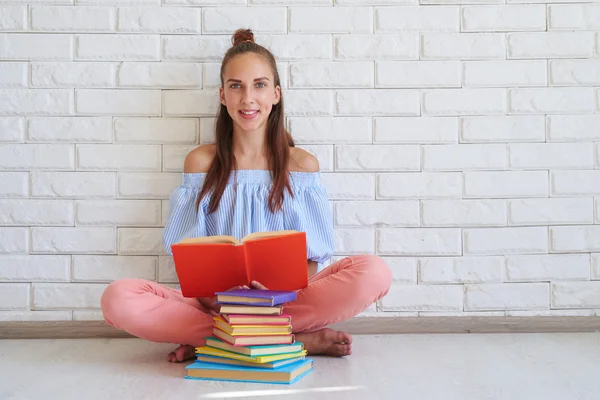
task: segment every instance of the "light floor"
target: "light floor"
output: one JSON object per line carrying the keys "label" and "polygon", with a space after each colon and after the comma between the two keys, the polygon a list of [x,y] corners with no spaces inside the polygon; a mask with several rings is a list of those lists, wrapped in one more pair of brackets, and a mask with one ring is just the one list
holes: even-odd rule
{"label": "light floor", "polygon": [[250,398],[255,399],[410,399],[477,400],[488,399],[567,400],[600,398],[600,333],[545,334],[416,334],[373,336],[355,336],[354,353],[349,358],[337,359],[317,357],[315,371],[294,385],[273,385],[184,380],[184,364],[169,364],[165,357],[174,346],[149,343],[135,339],[25,340],[0,340],[0,400],[58,399],[62,400],[79,399],[174,399],[178,400]]}

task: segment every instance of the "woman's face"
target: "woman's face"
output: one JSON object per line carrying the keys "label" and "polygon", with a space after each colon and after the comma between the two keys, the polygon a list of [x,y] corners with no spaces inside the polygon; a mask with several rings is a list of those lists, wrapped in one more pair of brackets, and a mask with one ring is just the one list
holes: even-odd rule
{"label": "woman's face", "polygon": [[223,79],[223,86],[220,90],[220,102],[225,105],[234,123],[234,129],[243,132],[265,132],[268,118],[273,106],[280,101],[280,87],[275,85],[273,74],[267,61],[260,55],[253,53],[247,53],[233,57],[225,67]]}

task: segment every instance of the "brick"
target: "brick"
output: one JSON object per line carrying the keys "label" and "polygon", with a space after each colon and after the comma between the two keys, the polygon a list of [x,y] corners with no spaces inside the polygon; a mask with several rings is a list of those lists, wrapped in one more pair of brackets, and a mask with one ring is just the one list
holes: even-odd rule
{"label": "brick", "polygon": [[[248,0],[248,5],[310,5],[331,5],[331,0]],[[336,4],[345,4],[339,0]],[[355,4],[350,2],[347,4]]]}
{"label": "brick", "polygon": [[175,188],[181,184],[181,173],[119,173],[118,182],[118,198],[125,198],[152,199],[168,199]]}
{"label": "brick", "polygon": [[434,87],[461,87],[461,62],[449,61],[383,61],[381,62],[376,62],[376,87],[404,87],[411,88]]}
{"label": "brick", "polygon": [[374,67],[372,62],[320,62],[316,63],[292,63],[290,70],[290,86],[294,88],[338,88],[342,87],[355,88],[369,88],[374,86]]}
{"label": "brick", "polygon": [[423,90],[423,113],[426,115],[440,115],[444,116],[463,115],[494,114],[504,114],[506,111],[506,99],[504,90],[492,88],[488,89],[437,89]]}
{"label": "brick", "polygon": [[160,116],[162,107],[161,92],[157,90],[92,90],[81,89],[76,91],[76,110],[78,114],[95,115],[138,116]]}
{"label": "brick", "polygon": [[337,60],[415,60],[419,59],[419,35],[414,33],[408,33],[404,34],[363,34],[341,35],[334,35],[334,58]]}
{"label": "brick", "polygon": [[0,144],[0,157],[3,169],[20,169],[24,170],[35,169],[43,169],[70,170],[74,169],[74,150],[72,145],[44,144]]}
{"label": "brick", "polygon": [[600,29],[600,5],[596,4],[563,4],[559,5],[552,5],[548,7],[549,21],[549,28],[553,30],[596,30]]}
{"label": "brick", "polygon": [[595,252],[600,251],[600,226],[550,226],[551,252]]}
{"label": "brick", "polygon": [[384,311],[462,311],[463,307],[463,290],[461,286],[457,285],[413,285],[392,285],[387,295],[381,299],[381,309]]}
{"label": "brick", "polygon": [[158,256],[158,282],[163,283],[179,283],[178,278],[176,273],[174,264],[172,256]]}
{"label": "brick", "polygon": [[186,63],[122,63],[118,70],[118,87],[163,88],[198,88],[202,86],[202,68],[200,64]]}
{"label": "brick", "polygon": [[143,143],[170,144],[179,143],[192,144],[197,142],[199,123],[198,119],[187,119],[171,118],[167,119],[159,118],[116,118],[114,126],[115,134],[115,141],[125,143]]}
{"label": "brick", "polygon": [[548,140],[561,142],[570,141],[591,141],[600,140],[600,116],[596,115],[554,115],[548,117]]}
{"label": "brick", "polygon": [[423,171],[459,171],[473,169],[480,169],[490,170],[507,169],[507,152],[506,145],[502,144],[462,144],[440,145],[422,145],[423,155]]}
{"label": "brick", "polygon": [[332,172],[334,169],[334,145],[300,145],[296,146],[303,149],[307,151],[317,158],[320,168],[320,172]]}
{"label": "brick", "polygon": [[0,227],[0,237],[2,237],[2,241],[0,241],[0,253],[27,253],[29,245],[29,228],[19,227]]}
{"label": "brick", "polygon": [[384,199],[407,198],[454,198],[461,197],[461,192],[462,188],[461,177],[459,173],[432,173],[424,172],[416,173],[408,172],[396,174],[392,173],[386,174],[378,174],[377,179],[377,199]]}
{"label": "brick", "polygon": [[162,37],[162,47],[161,60],[188,61],[221,61],[226,51],[231,45],[230,36],[182,36],[173,35],[173,36],[166,35]]}
{"label": "brick", "polygon": [[73,320],[76,321],[104,321],[103,311],[99,310],[101,311],[78,310],[74,310],[72,311],[73,315]]}
{"label": "brick", "polygon": [[162,149],[160,145],[121,145],[112,144],[108,145],[77,145],[77,170],[128,171],[160,171],[161,167]]}
{"label": "brick", "polygon": [[289,31],[297,33],[369,33],[373,32],[373,9],[370,7],[321,7],[317,8],[311,7],[291,7],[289,14]]}
{"label": "brick", "polygon": [[384,262],[388,265],[392,273],[392,282],[398,284],[416,285],[417,283],[418,258],[398,257],[381,257]]}
{"label": "brick", "polygon": [[106,227],[80,228],[82,227],[58,228],[45,228],[35,227],[31,229],[32,245],[32,253],[53,253],[76,254],[86,253],[107,254],[114,254],[116,251],[115,229]]}
{"label": "brick", "polygon": [[34,309],[38,310],[47,309],[79,308],[100,308],[100,299],[107,285],[99,284],[49,284],[41,283],[39,284],[33,284],[33,297],[32,301]]}
{"label": "brick", "polygon": [[118,14],[117,30],[120,32],[145,33],[201,33],[201,10],[194,8],[160,7],[119,7]]}
{"label": "brick", "polygon": [[210,143],[214,143],[215,139],[215,134],[216,118],[212,117],[205,117],[200,119],[200,144]]}
{"label": "brick", "polygon": [[60,6],[56,7],[46,6],[35,6],[31,7],[31,28],[35,31],[58,32],[114,32],[115,28],[115,20],[114,9],[111,7],[87,7],[86,6]]}
{"label": "brick", "polygon": [[129,257],[115,256],[97,256],[77,255],[73,257],[73,282],[111,282],[119,279],[132,278],[143,279],[155,281],[156,277],[156,257],[151,257],[133,256]]}
{"label": "brick", "polygon": [[546,7],[543,5],[507,5],[491,6],[487,5],[479,6],[475,5],[473,6],[467,6],[462,8],[461,23],[463,32],[483,32],[506,31],[546,31]]}
{"label": "brick", "polygon": [[508,34],[507,41],[507,58],[517,59],[558,58],[590,58],[593,54],[593,35],[589,32],[528,32],[526,33],[518,33]]}
{"label": "brick", "polygon": [[286,115],[295,116],[327,116],[332,114],[333,104],[333,92],[328,90],[292,90],[284,92]]}
{"label": "brick", "polygon": [[32,86],[39,88],[79,88],[83,87],[90,88],[108,88],[115,87],[115,64],[109,63],[93,63],[75,62],[73,63],[32,63],[31,76]]}
{"label": "brick", "polygon": [[290,117],[288,121],[294,140],[298,143],[327,143],[331,144],[352,143],[372,143],[372,124],[370,118],[356,117]]}
{"label": "brick", "polygon": [[592,266],[591,275],[591,279],[594,280],[600,280],[600,254],[591,254],[591,268]]}
{"label": "brick", "polygon": [[72,320],[72,311],[7,311],[3,312],[0,312],[0,321],[5,322],[14,322],[18,321],[23,322],[29,322],[38,321],[42,322],[57,321],[68,321]]}
{"label": "brick", "polygon": [[548,253],[548,227],[510,227],[508,228],[482,228],[464,229],[464,254],[481,255],[525,254]]}
{"label": "brick", "polygon": [[169,200],[163,200],[161,201],[162,205],[162,225],[165,226],[168,220],[169,214]]}
{"label": "brick", "polygon": [[478,226],[499,226],[506,225],[506,205],[505,200],[495,199],[493,200],[426,200],[422,201],[422,226],[433,227],[455,227]]}
{"label": "brick", "polygon": [[422,39],[421,51],[422,59],[458,59],[462,60],[479,59],[503,59],[505,55],[504,35],[500,34],[489,33],[424,33]]}
{"label": "brick", "polygon": [[584,170],[574,170],[572,171],[553,171],[550,173],[551,193],[554,196],[579,196],[600,195],[600,171]]}
{"label": "brick", "polygon": [[545,139],[545,121],[544,116],[473,116],[460,118],[460,143],[466,143],[471,142],[475,143],[506,142],[517,142],[521,141],[530,142],[543,142]]}
{"label": "brick", "polygon": [[521,143],[517,144],[508,144],[510,168],[521,169],[570,169],[585,168],[592,169],[594,164],[594,148],[592,143]]}
{"label": "brick", "polygon": [[30,300],[29,296],[30,290],[30,285],[25,283],[0,283],[0,310],[28,310],[30,307]]}
{"label": "brick", "polygon": [[202,30],[203,34],[227,34],[229,35],[241,26],[251,29],[256,33],[276,33],[283,34],[287,33],[286,12],[286,8],[278,7],[261,7],[257,8],[249,7],[223,7],[221,8],[205,8],[203,13]]}
{"label": "brick", "polygon": [[164,94],[164,116],[191,116],[196,117],[200,115],[212,116],[216,114],[220,105],[218,92],[205,90],[167,90],[163,92]]}
{"label": "brick", "polygon": [[326,189],[331,200],[370,200],[374,199],[375,191],[375,178],[374,174],[364,173],[326,173],[321,175],[321,182]]}
{"label": "brick", "polygon": [[68,115],[72,113],[73,107],[73,95],[72,90],[63,90],[59,89],[55,90],[27,89],[5,89],[0,91],[0,115]]}
{"label": "brick", "polygon": [[21,198],[28,197],[29,193],[29,174],[26,172],[0,172],[0,198]]}
{"label": "brick", "polygon": [[75,0],[78,6],[79,5],[128,5],[139,6],[143,5],[152,6],[161,6],[161,0]]}
{"label": "brick", "polygon": [[77,198],[115,198],[115,174],[108,172],[33,172],[31,175],[32,197],[54,197]]}
{"label": "brick", "polygon": [[403,6],[401,7],[375,7],[375,33],[382,33],[413,32],[425,32],[429,31],[442,32],[446,31],[451,32],[456,32],[460,31],[459,7],[441,7]]}
{"label": "brick", "polygon": [[590,256],[587,254],[555,254],[551,255],[533,255],[511,256],[507,257],[505,275],[507,281],[514,282],[569,280],[589,280],[590,276]]}
{"label": "brick", "polygon": [[508,201],[509,225],[549,225],[580,224],[593,223],[594,209],[593,199],[577,198],[550,198],[546,199],[516,199]]}
{"label": "brick", "polygon": [[[486,5],[499,3],[503,4],[507,2],[504,0],[421,0],[420,3],[424,5],[443,4],[441,5],[460,4],[486,4]],[[533,2],[534,0],[528,0]],[[552,0],[547,0],[550,1]]]}
{"label": "brick", "polygon": [[503,198],[526,197],[548,197],[548,171],[469,171],[464,173],[464,198]]}
{"label": "brick", "polygon": [[0,62],[0,88],[27,88],[28,84],[28,67],[27,63],[15,62],[8,62],[4,63]]}
{"label": "brick", "polygon": [[75,60],[82,60],[124,61],[136,61],[140,60],[151,61],[159,61],[160,44],[158,35],[93,35],[76,35],[76,43]]}
{"label": "brick", "polygon": [[420,115],[420,94],[418,90],[386,89],[364,89],[362,90],[344,90],[336,91],[335,101],[336,105],[336,112],[341,115],[351,115],[355,114],[362,115],[366,114],[380,116],[390,115],[399,116],[416,116]]}
{"label": "brick", "polygon": [[489,257],[441,257],[419,258],[419,283],[432,284],[475,283],[501,282],[502,278],[502,269],[504,265],[504,258],[500,256],[493,256]]}
{"label": "brick", "polygon": [[161,226],[161,210],[162,206],[160,200],[115,200],[113,201],[78,201],[76,204],[76,225],[113,226]]}
{"label": "brick", "polygon": [[0,257],[0,281],[21,282],[70,282],[70,268],[71,260],[70,256],[27,255],[6,255]]}
{"label": "brick", "polygon": [[24,118],[6,117],[4,118],[0,118],[0,142],[22,142],[24,137],[25,125]]}
{"label": "brick", "polygon": [[456,143],[458,140],[458,118],[452,117],[376,117],[373,122],[375,131],[374,140],[375,143],[413,143],[417,144],[440,143]]}
{"label": "brick", "polygon": [[336,226],[419,226],[419,204],[417,200],[408,201],[352,201],[336,202],[334,212]]}
{"label": "brick", "polygon": [[382,255],[406,255],[410,256],[457,255],[461,255],[461,234],[460,229],[448,228],[437,229],[431,228],[380,228],[377,240],[377,254]]}
{"label": "brick", "polygon": [[549,309],[550,303],[550,297],[548,283],[500,283],[496,284],[471,284],[465,285],[465,310],[519,310],[542,309]]}
{"label": "brick", "polygon": [[9,60],[47,60],[51,61],[66,60],[73,60],[73,41],[71,35],[49,34],[31,34],[0,34],[0,60],[8,61]]}
{"label": "brick", "polygon": [[27,29],[27,6],[13,5],[9,5],[7,6],[0,6],[0,31],[22,31]]}
{"label": "brick", "polygon": [[373,254],[375,251],[375,233],[373,228],[334,228],[334,247],[339,254]]}
{"label": "brick", "polygon": [[87,142],[100,143],[107,143],[112,141],[112,119],[109,117],[64,117],[41,118],[34,117],[28,118],[27,125],[27,140],[31,142],[50,142],[83,143]]}
{"label": "brick", "polygon": [[50,226],[72,226],[74,222],[73,202],[58,200],[20,200],[0,200],[0,225],[34,225],[41,226],[45,225]]}
{"label": "brick", "polygon": [[585,86],[600,85],[600,60],[549,60],[550,82],[552,85],[563,86]]}
{"label": "brick", "polygon": [[389,145],[341,145],[336,147],[336,170],[343,171],[393,170],[394,171],[420,171],[420,147],[415,145],[403,145],[399,146]]}
{"label": "brick", "polygon": [[118,228],[118,255],[165,255],[162,238],[162,228]]}
{"label": "brick", "polygon": [[508,311],[504,312],[506,317],[589,317],[594,316],[593,310],[541,310],[535,311]]}
{"label": "brick", "polygon": [[[418,0],[335,0],[335,5],[391,5],[418,5]],[[320,0],[292,0],[293,3],[309,2],[321,5],[329,5],[332,1]],[[256,3],[279,2],[286,1],[290,2],[290,0],[249,0],[251,4]]]}
{"label": "brick", "polygon": [[600,282],[551,282],[551,294],[552,298],[551,307],[554,309],[569,308],[596,308],[600,307]]}
{"label": "brick", "polygon": [[553,113],[557,114],[580,113],[593,113],[595,104],[594,97],[594,93],[592,88],[537,88],[533,89],[508,89],[508,109],[509,113],[521,114],[525,113],[548,114]]}
{"label": "brick", "polygon": [[532,86],[547,86],[548,81],[547,74],[547,65],[545,60],[510,60],[506,61],[468,61],[463,64],[464,86],[481,87],[513,87],[517,86],[521,87]]}
{"label": "brick", "polygon": [[195,145],[163,145],[163,155],[162,170],[168,172],[183,172],[184,162],[186,156],[193,150],[198,146]]}

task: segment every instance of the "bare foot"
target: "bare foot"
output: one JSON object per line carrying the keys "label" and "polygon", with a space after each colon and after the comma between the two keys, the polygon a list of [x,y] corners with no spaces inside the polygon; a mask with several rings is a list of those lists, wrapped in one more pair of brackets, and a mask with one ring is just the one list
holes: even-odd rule
{"label": "bare foot", "polygon": [[299,333],[295,334],[297,342],[302,342],[309,355],[326,355],[336,357],[346,356],[351,354],[351,349],[352,337],[346,333],[341,331],[337,331],[327,328],[325,328],[314,332],[304,333]]}
{"label": "bare foot", "polygon": [[168,354],[168,361],[175,363],[185,361],[194,358],[195,354],[195,347],[190,345],[181,345],[174,351]]}

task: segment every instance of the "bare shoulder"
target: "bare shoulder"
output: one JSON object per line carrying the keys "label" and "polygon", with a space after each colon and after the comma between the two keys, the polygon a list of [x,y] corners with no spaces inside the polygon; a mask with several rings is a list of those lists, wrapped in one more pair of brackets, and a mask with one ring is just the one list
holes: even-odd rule
{"label": "bare shoulder", "polygon": [[202,145],[195,149],[190,152],[186,157],[184,163],[184,173],[203,173],[207,172],[211,164],[215,154],[216,150],[216,146],[213,144],[205,144],[207,145]]}
{"label": "bare shoulder", "polygon": [[307,172],[318,172],[320,169],[319,163],[316,157],[307,151],[303,149],[295,147],[291,147],[290,150],[290,171]]}

